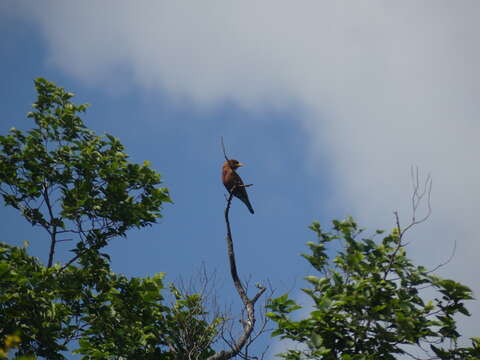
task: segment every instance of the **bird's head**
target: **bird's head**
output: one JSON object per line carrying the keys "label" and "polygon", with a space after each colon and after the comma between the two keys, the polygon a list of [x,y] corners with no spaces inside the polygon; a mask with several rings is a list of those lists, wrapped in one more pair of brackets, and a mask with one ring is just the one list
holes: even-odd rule
{"label": "bird's head", "polygon": [[224,163],[224,166],[229,166],[232,170],[236,170],[238,168],[242,166],[244,166],[245,165],[239,162],[240,161],[233,159],[231,159]]}

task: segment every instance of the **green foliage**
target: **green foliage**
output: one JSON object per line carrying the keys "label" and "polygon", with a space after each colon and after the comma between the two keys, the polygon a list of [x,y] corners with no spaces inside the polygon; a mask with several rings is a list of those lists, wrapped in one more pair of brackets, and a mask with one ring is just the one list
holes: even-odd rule
{"label": "green foliage", "polygon": [[[51,359],[60,359],[55,354],[65,349],[61,344],[56,343],[55,338],[62,338],[63,330],[61,325],[68,317],[68,311],[63,304],[54,303],[56,296],[55,291],[57,286],[51,281],[54,269],[47,269],[34,258],[27,256],[25,248],[11,247],[0,243],[0,325],[0,339],[10,334],[19,333],[23,341],[20,346],[20,354],[34,354]],[[36,347],[33,343],[37,343]]]}
{"label": "green foliage", "polygon": [[170,201],[167,189],[157,187],[160,182],[160,174],[149,168],[148,161],[141,165],[129,163],[123,145],[112,135],[98,136],[86,127],[78,115],[86,110],[87,105],[76,105],[70,101],[74,95],[43,79],[36,79],[35,84],[39,96],[33,106],[34,110],[26,115],[35,121],[36,127],[26,132],[12,128],[9,135],[0,137],[0,192],[6,204],[20,210],[25,218],[33,225],[40,225],[50,234],[54,243],[58,234],[70,233],[81,237],[75,252],[81,253],[87,245],[98,249],[106,245],[107,240],[116,236],[124,236],[127,230],[133,227],[140,228],[154,223],[159,216],[162,203]]}
{"label": "green foliage", "polygon": [[[8,335],[4,337],[2,342],[0,342],[0,344],[4,343],[0,347],[0,359],[8,359],[8,355],[11,349],[15,349],[18,348],[19,343],[20,345],[21,340],[19,336],[15,334],[11,335]],[[33,360],[37,358],[34,356],[16,356],[15,359],[20,360]]]}
{"label": "green foliage", "polygon": [[[157,274],[152,277],[130,279],[112,272],[107,261],[99,255],[94,266],[79,268],[72,265],[60,272],[60,265],[48,268],[26,253],[26,249],[0,243],[0,339],[12,334],[19,334],[20,339],[17,355],[34,355],[50,359],[65,359],[63,352],[68,350],[68,345],[74,340],[78,340],[78,348],[74,352],[83,355],[81,359],[173,359],[180,354],[199,352],[199,359],[205,358],[213,352],[210,346],[216,334],[217,320],[209,324],[202,318],[203,310],[200,295],[185,295],[171,285],[171,292],[174,302],[172,306],[167,305],[164,295],[163,274]],[[185,342],[180,335],[186,329],[195,331],[190,343]],[[196,349],[199,342],[203,345]]]}
{"label": "green foliage", "polygon": [[[36,127],[26,133],[13,128],[8,136],[0,136],[0,192],[6,205],[18,209],[30,224],[43,228],[50,237],[49,261],[45,266],[38,259],[28,255],[26,249],[0,243],[0,346],[0,359],[16,348],[16,356],[23,358],[65,359],[65,352],[77,347],[74,352],[82,355],[82,359],[172,359],[185,358],[185,354],[201,360],[213,353],[211,347],[220,319],[207,322],[202,303],[203,299],[197,294],[183,294],[172,285],[170,291],[171,305],[164,297],[163,273],[144,278],[129,278],[113,273],[110,268],[108,255],[99,251],[112,237],[125,236],[128,230],[153,224],[159,216],[162,204],[170,201],[167,188],[159,188],[160,175],[149,167],[147,161],[142,165],[130,163],[119,140],[110,135],[97,136],[84,125],[78,114],[85,111],[87,105],[76,105],[71,102],[72,94],[43,79],[36,79],[35,84],[39,96],[28,116],[34,120]],[[76,239],[73,258],[62,266],[53,262],[56,244],[65,234]]]}
{"label": "green foliage", "polygon": [[[308,242],[311,254],[303,254],[318,274],[305,277],[311,287],[302,290],[313,300],[313,309],[307,317],[298,321],[291,320],[290,314],[301,307],[286,295],[273,300],[269,306],[272,311],[267,315],[278,325],[273,335],[303,343],[304,350],[292,350],[280,355],[286,359],[340,359],[351,360],[396,359],[396,355],[406,353],[405,345],[427,344],[439,359],[478,359],[480,355],[479,340],[474,338],[471,348],[459,348],[456,343],[460,336],[454,318],[458,313],[469,316],[463,301],[473,299],[469,288],[455,281],[442,279],[429,273],[424,267],[415,265],[408,259],[400,231],[395,229],[378,243],[369,238],[358,239],[362,232],[352,218],[333,222],[334,233],[323,232],[318,222],[309,227],[317,234],[318,242]],[[344,247],[332,261],[327,254],[327,245],[334,241],[343,241]],[[424,300],[425,295],[422,291],[427,288],[435,290],[437,295],[429,301]]]}

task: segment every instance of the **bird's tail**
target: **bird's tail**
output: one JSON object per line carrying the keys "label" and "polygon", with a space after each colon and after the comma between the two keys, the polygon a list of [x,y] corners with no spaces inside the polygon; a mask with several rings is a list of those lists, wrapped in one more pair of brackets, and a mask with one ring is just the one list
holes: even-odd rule
{"label": "bird's tail", "polygon": [[251,214],[254,214],[254,211],[252,206],[250,202],[246,191],[244,187],[241,187],[239,190],[234,192],[234,195],[244,203],[247,207]]}
{"label": "bird's tail", "polygon": [[246,201],[244,201],[246,206],[247,206],[249,211],[250,211],[251,214],[254,214],[254,211],[252,206],[248,198],[247,197]]}

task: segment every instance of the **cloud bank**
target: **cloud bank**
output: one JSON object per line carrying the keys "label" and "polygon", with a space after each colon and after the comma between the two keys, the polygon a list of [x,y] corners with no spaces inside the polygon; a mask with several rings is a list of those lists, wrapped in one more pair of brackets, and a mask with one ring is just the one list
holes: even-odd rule
{"label": "cloud bank", "polygon": [[[229,100],[247,109],[277,106],[294,101],[307,109],[297,124],[308,129],[312,174],[336,178],[337,190],[333,207],[342,206],[368,226],[393,226],[392,211],[398,209],[404,223],[409,220],[410,166],[417,165],[425,172],[431,172],[434,182],[432,197],[433,214],[430,221],[416,232],[412,252],[424,263],[434,265],[447,258],[456,239],[457,255],[441,275],[456,278],[467,283],[480,295],[477,273],[480,242],[477,238],[480,192],[479,141],[480,47],[478,42],[480,5],[477,1],[410,1],[394,2],[308,1],[300,2],[278,1],[150,1],[116,1],[48,2],[23,3],[21,12],[38,23],[48,44],[48,60],[66,72],[95,86],[117,86],[116,73],[119,69],[128,70],[131,82],[138,86],[161,90],[174,97],[187,97],[200,106],[210,106]],[[314,161],[320,154],[331,159],[332,168],[317,172]],[[472,331],[476,328],[473,321],[464,325]],[[480,308],[477,304],[472,310],[480,317]]]}

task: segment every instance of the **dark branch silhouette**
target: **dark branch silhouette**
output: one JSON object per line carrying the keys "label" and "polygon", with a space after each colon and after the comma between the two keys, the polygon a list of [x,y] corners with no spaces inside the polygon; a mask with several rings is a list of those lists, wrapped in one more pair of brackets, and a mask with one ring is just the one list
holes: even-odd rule
{"label": "dark branch silhouette", "polygon": [[[243,323],[243,332],[236,341],[234,341],[230,344],[231,348],[230,350],[222,350],[209,357],[208,360],[226,360],[232,358],[240,353],[243,347],[248,343],[254,329],[256,319],[255,318],[255,304],[266,290],[266,287],[257,284],[259,291],[250,299],[247,294],[245,289],[238,275],[234,250],[232,233],[229,218],[229,212],[233,196],[233,190],[229,195],[225,211],[225,219],[227,230],[227,234],[226,238],[227,244],[227,253],[230,265],[230,270],[231,276],[238,294],[241,299],[246,311],[247,318]],[[224,149],[222,137],[222,148]]]}
{"label": "dark branch silhouette", "polygon": [[224,156],[226,161],[228,162],[229,160],[228,156],[226,154],[225,145],[224,147],[223,135],[221,138],[221,145]]}

